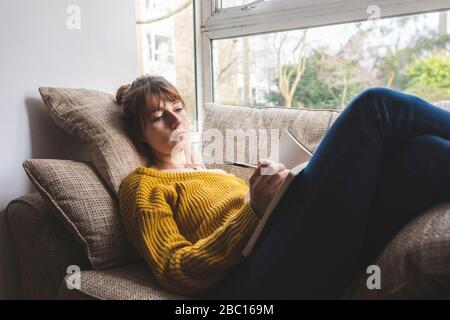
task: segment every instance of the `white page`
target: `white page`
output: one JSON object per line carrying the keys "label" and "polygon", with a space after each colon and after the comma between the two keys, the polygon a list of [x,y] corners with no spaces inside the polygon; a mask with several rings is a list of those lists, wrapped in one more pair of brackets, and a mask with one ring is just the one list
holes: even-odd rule
{"label": "white page", "polygon": [[278,162],[283,163],[287,169],[292,169],[301,163],[309,161],[312,155],[287,129],[284,129],[280,138],[279,145],[279,157]]}

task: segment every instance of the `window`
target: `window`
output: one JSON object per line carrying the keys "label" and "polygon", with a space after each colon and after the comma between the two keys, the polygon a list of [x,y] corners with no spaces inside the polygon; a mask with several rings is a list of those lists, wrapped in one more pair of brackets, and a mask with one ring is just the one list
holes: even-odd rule
{"label": "window", "polygon": [[151,74],[163,76],[177,87],[186,103],[191,121],[191,131],[198,131],[196,100],[195,73],[194,40],[194,11],[192,0],[136,0],[137,31],[139,62],[139,74]]}
{"label": "window", "polygon": [[172,37],[167,36],[155,35],[155,61],[165,63],[172,64],[174,63],[172,41]]}
{"label": "window", "polygon": [[224,104],[318,108],[342,108],[358,93],[370,86],[384,86],[419,95],[430,100],[443,100],[450,99],[450,42],[449,27],[450,11],[439,12],[344,24],[220,40],[214,40],[212,45],[213,57],[214,100]]}
{"label": "window", "polygon": [[[164,66],[170,68],[174,63],[174,58],[173,39],[169,36],[160,35],[152,33],[147,33],[148,59],[151,65],[155,65],[158,63],[163,64],[167,64]],[[151,71],[153,70],[151,67],[147,70]]]}
{"label": "window", "polygon": [[449,64],[450,1],[428,0],[369,1],[363,0],[309,0],[231,1],[209,0],[196,5],[202,14],[201,26],[196,26],[201,40],[198,48],[201,55],[202,97],[205,102],[214,101],[222,103],[272,106],[342,108],[352,96],[369,86],[387,86],[420,95],[431,100],[448,99],[450,91],[448,79],[450,75]]}
{"label": "window", "polygon": [[153,61],[155,59],[153,53],[154,52],[153,45],[152,34],[150,33],[148,33],[146,34],[147,38],[147,42],[148,56],[148,60]]}

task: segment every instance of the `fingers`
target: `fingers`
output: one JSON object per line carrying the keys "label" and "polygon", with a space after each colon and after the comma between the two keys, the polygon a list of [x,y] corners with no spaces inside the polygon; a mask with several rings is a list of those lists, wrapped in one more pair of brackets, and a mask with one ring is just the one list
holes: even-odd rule
{"label": "fingers", "polygon": [[261,176],[262,175],[272,175],[276,174],[280,171],[281,171],[287,168],[283,164],[268,160],[262,160],[258,161],[258,168]]}
{"label": "fingers", "polygon": [[291,171],[285,167],[282,163],[269,162],[260,162],[257,168],[254,173],[250,179],[250,184],[259,184],[263,187],[268,187],[272,190],[272,187],[277,185],[283,181],[289,173]]}
{"label": "fingers", "polygon": [[264,159],[259,161],[258,162],[258,167],[251,176],[249,180],[250,185],[257,184],[261,184],[263,188],[267,185],[271,186],[275,184],[278,184],[283,181],[289,172],[284,165],[284,164]]}
{"label": "fingers", "polygon": [[288,169],[284,169],[276,174],[269,176],[260,176],[252,186],[253,191],[263,196],[270,196],[274,194],[285,180],[290,171]]}

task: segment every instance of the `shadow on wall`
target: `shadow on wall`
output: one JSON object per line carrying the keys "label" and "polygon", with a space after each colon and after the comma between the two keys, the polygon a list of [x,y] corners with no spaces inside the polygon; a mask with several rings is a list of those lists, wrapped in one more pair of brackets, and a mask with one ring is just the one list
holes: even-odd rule
{"label": "shadow on wall", "polygon": [[9,289],[7,295],[0,290],[0,299],[21,299],[21,290],[20,286],[21,282],[19,272],[19,267],[18,258],[16,255],[16,251],[11,240],[10,232],[7,223],[6,210],[2,210],[0,213],[0,252],[2,257],[8,257],[8,260],[4,259],[0,259],[0,284]]}
{"label": "shadow on wall", "polygon": [[[25,99],[25,104],[28,116],[30,139],[31,159],[64,159],[80,161],[89,161],[87,145],[68,134],[58,127],[51,117],[46,107],[41,99],[29,97]],[[27,193],[35,192],[35,189],[29,181]]]}
{"label": "shadow on wall", "polygon": [[44,104],[40,99],[34,98],[26,98],[25,102],[27,111],[30,130],[31,156],[32,158],[51,159],[66,159],[80,161],[88,161],[89,157],[88,154],[87,145],[63,131],[62,129],[58,127],[51,117]]}

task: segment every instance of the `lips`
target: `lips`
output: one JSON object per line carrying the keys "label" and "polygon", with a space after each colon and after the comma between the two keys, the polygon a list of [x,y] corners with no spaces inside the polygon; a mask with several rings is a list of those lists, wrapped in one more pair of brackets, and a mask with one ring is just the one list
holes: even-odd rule
{"label": "lips", "polygon": [[187,134],[189,132],[185,129],[179,129],[181,130],[176,130],[172,132],[171,136],[172,140],[177,140],[182,136]]}
{"label": "lips", "polygon": [[175,130],[173,133],[175,136],[187,133],[187,130],[185,129],[181,129],[179,130]]}

